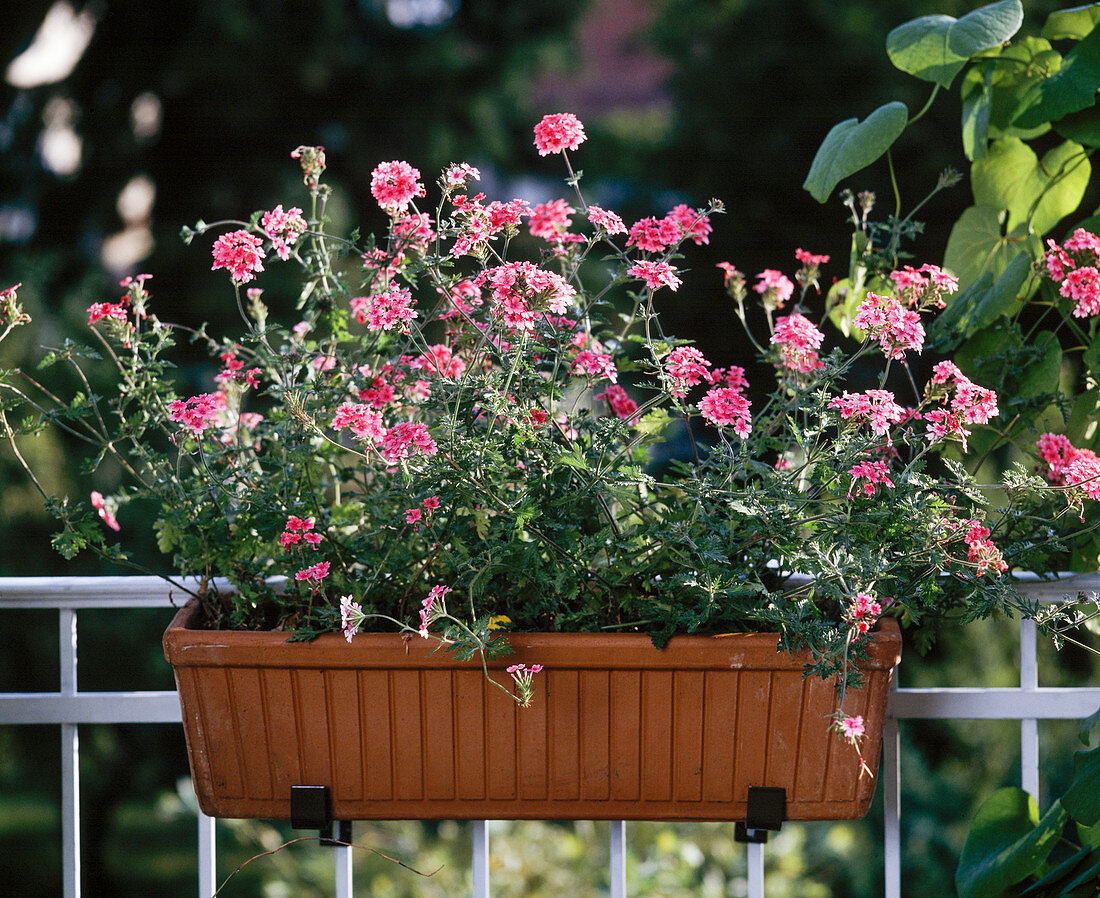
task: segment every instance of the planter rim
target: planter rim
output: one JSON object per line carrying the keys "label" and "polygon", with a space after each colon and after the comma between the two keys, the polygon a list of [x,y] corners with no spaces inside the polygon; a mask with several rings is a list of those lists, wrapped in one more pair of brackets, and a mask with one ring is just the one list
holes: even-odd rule
{"label": "planter rim", "polygon": [[[438,641],[397,633],[359,633],[349,642],[339,633],[326,633],[309,642],[291,642],[284,632],[262,631],[207,630],[194,627],[200,611],[198,600],[192,597],[176,614],[163,636],[165,656],[174,666],[243,666],[282,667],[291,659],[301,666],[322,668],[429,668],[482,669],[480,658],[458,661],[440,647]],[[604,669],[737,669],[756,666],[777,670],[802,669],[813,660],[808,652],[784,653],[779,650],[779,637],[773,633],[733,633],[673,636],[662,650],[656,648],[648,634],[633,632],[595,633],[547,633],[507,632],[507,639],[514,652],[485,662],[490,669],[500,670],[515,663],[540,663],[546,666]],[[857,661],[863,670],[890,670],[900,662],[902,640],[898,623],[894,618],[881,618],[866,648],[867,657]]]}

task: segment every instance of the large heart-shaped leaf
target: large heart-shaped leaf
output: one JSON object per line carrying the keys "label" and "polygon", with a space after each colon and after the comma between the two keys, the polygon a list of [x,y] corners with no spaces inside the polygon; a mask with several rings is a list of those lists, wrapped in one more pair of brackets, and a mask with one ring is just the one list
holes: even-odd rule
{"label": "large heart-shaped leaf", "polygon": [[1039,235],[1045,233],[1064,216],[1074,211],[1081,202],[1091,174],[1091,166],[1081,146],[1069,140],[1048,152],[1040,161],[1030,147],[1017,138],[1009,137],[993,142],[985,157],[974,162],[971,173],[976,204],[1009,210],[1007,226],[1011,229],[1028,222]]}
{"label": "large heart-shaped leaf", "polygon": [[1100,3],[1094,3],[1083,6],[1052,12],[1048,17],[1042,29],[1042,36],[1050,40],[1073,39],[1081,39],[1087,36],[1100,21]]}
{"label": "large heart-shaped leaf", "polygon": [[1100,146],[1100,109],[1096,105],[1077,112],[1069,114],[1058,121],[1055,128],[1058,134],[1078,143],[1093,147]]}
{"label": "large heart-shaped leaf", "polygon": [[1049,331],[1041,331],[1032,338],[1032,347],[1036,357],[1020,374],[1018,390],[1016,394],[1018,398],[1029,399],[1048,394],[1054,394],[1059,390],[1063,352],[1056,335]]}
{"label": "large heart-shaped leaf", "polygon": [[1001,276],[1010,261],[1025,249],[1026,233],[1022,225],[1005,235],[1002,224],[1002,210],[989,206],[980,205],[967,208],[953,226],[944,255],[944,267],[956,274],[959,279],[960,289],[964,289],[988,272],[994,281]]}
{"label": "large heart-shaped leaf", "polygon": [[1093,106],[1100,86],[1100,29],[1095,29],[1066,55],[1058,72],[1032,85],[1022,99],[1019,112],[1013,122],[1018,126],[1024,128],[1034,127],[1044,122],[1055,122],[1069,114]]}
{"label": "large heart-shaped leaf", "polygon": [[1016,787],[1007,787],[997,791],[984,802],[972,823],[956,873],[956,885],[960,898],[990,898],[1001,895],[1011,886],[1022,881],[1044,862],[1059,839],[1066,817],[1066,811],[1056,801],[1040,821],[1035,801],[1028,793]]}
{"label": "large heart-shaped leaf", "polygon": [[1050,122],[1044,122],[1033,128],[1019,128],[1013,124],[1027,91],[1034,85],[1059,72],[1062,62],[1062,55],[1051,47],[1047,39],[1025,36],[998,50],[986,54],[992,60],[968,69],[964,78],[969,79],[975,73],[992,69],[992,91],[990,115],[991,137],[1014,136],[1027,140],[1040,135],[1050,129]]}
{"label": "large heart-shaped leaf", "polygon": [[948,87],[973,55],[1000,45],[1013,36],[1023,23],[1023,10],[1020,0],[1003,0],[975,10],[960,19],[944,15],[931,15],[918,18],[897,27],[889,33],[886,44],[889,57],[896,67],[919,78]]}
{"label": "large heart-shaped leaf", "polygon": [[834,188],[841,180],[873,163],[896,141],[908,123],[908,111],[904,103],[894,101],[879,107],[861,123],[855,117],[836,124],[829,132],[817,152],[803,186],[819,203],[824,203]]}
{"label": "large heart-shaped leaf", "polygon": [[973,67],[964,78],[961,89],[962,111],[962,136],[964,152],[968,159],[972,161],[985,157],[988,141],[989,123],[991,108],[993,67],[987,67],[983,70]]}
{"label": "large heart-shaped leaf", "polygon": [[1062,800],[1063,805],[1068,813],[1077,821],[1086,826],[1092,826],[1100,822],[1100,746],[1088,751],[1079,751],[1074,754],[1075,776]]}

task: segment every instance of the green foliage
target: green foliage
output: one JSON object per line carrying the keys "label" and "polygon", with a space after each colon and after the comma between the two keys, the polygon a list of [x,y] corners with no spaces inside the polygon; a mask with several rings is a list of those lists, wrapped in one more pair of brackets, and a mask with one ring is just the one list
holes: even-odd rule
{"label": "green foliage", "polygon": [[908,121],[908,111],[904,103],[890,102],[878,108],[862,122],[852,118],[839,123],[832,128],[819,149],[803,186],[818,202],[824,202],[840,181],[871,164],[881,157],[904,131]]}
{"label": "green foliage", "polygon": [[[1001,898],[1008,895],[1055,896],[1092,896],[1100,885],[1100,848],[1092,828],[1100,821],[1100,747],[1074,753],[1075,776],[1062,797],[1054,802],[1040,820],[1034,798],[1016,786],[1000,789],[984,802],[973,820],[955,876],[960,898]],[[1088,734],[1100,716],[1100,711],[1085,721],[1080,738],[1087,743]]]}

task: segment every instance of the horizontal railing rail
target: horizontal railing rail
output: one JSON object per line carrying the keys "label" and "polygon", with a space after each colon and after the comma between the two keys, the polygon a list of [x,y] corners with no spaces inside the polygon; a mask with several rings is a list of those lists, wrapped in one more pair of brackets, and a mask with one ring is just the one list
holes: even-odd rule
{"label": "horizontal railing rail", "polygon": [[[59,653],[60,689],[56,692],[0,692],[0,724],[54,725],[60,727],[62,747],[62,875],[64,898],[80,898],[79,729],[80,724],[179,723],[181,716],[176,691],[82,692],[77,687],[77,612],[89,609],[170,608],[183,602],[187,593],[158,577],[0,577],[0,610],[23,609],[57,610],[59,617],[60,648]],[[1100,707],[1100,687],[1040,687],[1034,622],[1020,622],[1020,687],[1011,688],[898,688],[892,692],[888,709],[881,771],[885,800],[885,878],[887,898],[901,898],[901,769],[899,721],[911,719],[995,719],[1021,722],[1021,785],[1038,798],[1039,784],[1038,720],[1083,719]],[[216,892],[215,821],[199,812],[198,831],[199,897],[208,898]],[[1100,591],[1100,574],[1063,581],[1031,581],[1021,587],[1032,599],[1053,603],[1069,593]],[[489,829],[486,821],[474,821],[472,859],[474,898],[489,896]],[[616,820],[610,828],[611,898],[625,898],[625,823]],[[334,849],[336,898],[351,898],[353,885],[351,847],[338,846]],[[764,898],[764,845],[750,843],[747,848],[749,898]]]}

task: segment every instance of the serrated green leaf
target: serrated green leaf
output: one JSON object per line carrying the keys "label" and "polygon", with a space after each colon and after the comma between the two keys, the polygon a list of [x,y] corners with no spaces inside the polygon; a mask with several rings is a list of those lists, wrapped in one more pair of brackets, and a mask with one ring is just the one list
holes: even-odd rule
{"label": "serrated green leaf", "polygon": [[974,55],[1002,44],[1014,35],[1023,23],[1023,10],[1020,0],[1003,0],[973,11],[959,19],[944,15],[929,15],[912,20],[892,30],[887,37],[886,47],[889,58],[896,67],[923,80],[937,83],[946,88]]}
{"label": "serrated green leaf", "polygon": [[971,826],[956,873],[956,885],[960,898],[989,898],[1001,895],[1011,886],[1022,881],[1039,868],[1059,839],[1067,813],[1057,801],[1040,820],[1035,799],[1018,787],[1006,787],[995,792],[979,809]]}
{"label": "serrated green leaf", "polygon": [[1100,83],[1100,30],[1094,30],[1066,55],[1058,72],[1031,86],[1021,102],[1021,108],[1014,122],[1019,127],[1033,127],[1044,122],[1055,122],[1069,114],[1093,106]]}
{"label": "serrated green leaf", "polygon": [[908,122],[908,110],[904,103],[894,101],[879,107],[862,123],[853,118],[840,122],[830,130],[816,153],[803,187],[820,203],[824,203],[840,181],[870,165],[883,155],[902,133]]}
{"label": "serrated green leaf", "polygon": [[1033,345],[1039,349],[1039,355],[1036,361],[1027,367],[1027,370],[1021,373],[1017,395],[1022,398],[1030,398],[1044,394],[1057,392],[1060,382],[1062,355],[1062,350],[1056,335],[1049,331],[1042,331],[1035,335]]}
{"label": "serrated green leaf", "polygon": [[640,432],[655,436],[659,436],[673,419],[666,409],[653,409],[636,422],[633,423],[633,427]]}
{"label": "serrated green leaf", "polygon": [[1041,33],[1042,37],[1052,40],[1071,39],[1081,39],[1089,35],[1100,20],[1100,3],[1095,3],[1068,9],[1055,11],[1050,14],[1043,26]]}
{"label": "serrated green leaf", "polygon": [[1100,822],[1100,746],[1088,751],[1079,751],[1074,754],[1075,776],[1062,799],[1062,805],[1072,818],[1085,826],[1092,826]]}

